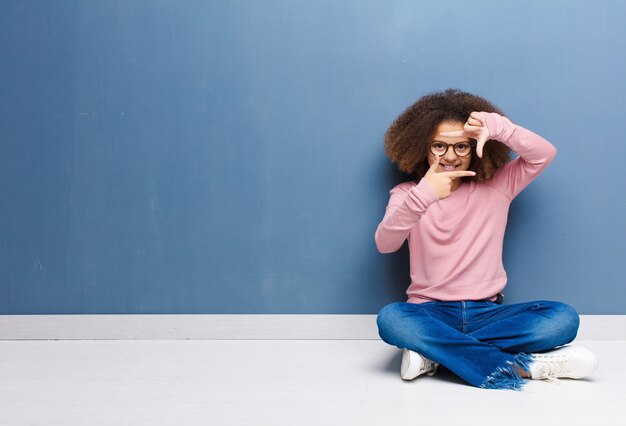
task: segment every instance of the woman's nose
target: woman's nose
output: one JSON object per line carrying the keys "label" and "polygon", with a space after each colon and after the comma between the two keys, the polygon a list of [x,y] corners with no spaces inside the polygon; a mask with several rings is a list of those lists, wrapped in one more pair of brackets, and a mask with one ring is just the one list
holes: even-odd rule
{"label": "woman's nose", "polygon": [[449,161],[453,161],[456,160],[456,154],[454,151],[454,147],[451,145],[449,145],[447,150],[445,154],[444,153],[444,158]]}

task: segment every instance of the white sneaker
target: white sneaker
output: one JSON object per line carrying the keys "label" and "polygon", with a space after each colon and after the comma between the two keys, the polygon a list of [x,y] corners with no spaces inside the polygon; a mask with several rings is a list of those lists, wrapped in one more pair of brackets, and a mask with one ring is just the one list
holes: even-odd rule
{"label": "white sneaker", "polygon": [[596,369],[598,364],[596,356],[590,351],[585,348],[573,346],[567,346],[545,353],[531,354],[533,361],[529,369],[530,375],[532,379],[550,379],[567,378],[578,379],[586,376]]}
{"label": "white sneaker", "polygon": [[425,373],[430,376],[434,375],[439,364],[427,359],[418,353],[407,349],[403,349],[403,354],[401,366],[401,378],[404,380],[412,380]]}

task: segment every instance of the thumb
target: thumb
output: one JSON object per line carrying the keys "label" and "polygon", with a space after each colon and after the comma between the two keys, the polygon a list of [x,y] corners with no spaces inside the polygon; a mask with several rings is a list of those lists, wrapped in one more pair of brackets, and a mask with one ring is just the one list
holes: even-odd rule
{"label": "thumb", "polygon": [[477,140],[477,154],[479,158],[482,158],[484,145],[486,144],[490,137],[490,131],[488,127],[484,113],[480,113],[480,119],[482,126],[481,132]]}
{"label": "thumb", "polygon": [[488,132],[483,132],[477,140],[477,147],[476,145],[477,156],[482,159],[483,154],[483,150],[485,145],[489,138],[489,136]]}

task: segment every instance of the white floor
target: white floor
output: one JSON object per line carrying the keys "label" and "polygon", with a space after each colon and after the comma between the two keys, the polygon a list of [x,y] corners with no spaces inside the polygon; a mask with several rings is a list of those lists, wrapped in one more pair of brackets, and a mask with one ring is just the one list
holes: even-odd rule
{"label": "white floor", "polygon": [[378,340],[146,340],[82,341],[0,341],[0,425],[376,425],[486,425],[525,425],[529,424],[580,425],[626,425],[626,341],[578,341],[574,343],[594,350],[600,361],[600,367],[590,378],[582,380],[563,380],[558,383],[530,382],[524,392],[483,390],[470,387],[447,371],[405,383],[399,377],[400,351]]}

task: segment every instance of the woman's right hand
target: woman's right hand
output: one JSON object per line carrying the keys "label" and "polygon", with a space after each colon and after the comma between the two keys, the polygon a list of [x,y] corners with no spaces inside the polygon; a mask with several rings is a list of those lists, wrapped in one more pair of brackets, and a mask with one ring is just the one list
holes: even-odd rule
{"label": "woman's right hand", "polygon": [[449,197],[452,191],[453,181],[461,177],[470,176],[476,176],[475,172],[466,170],[464,171],[437,172],[440,157],[435,157],[435,161],[431,165],[424,177],[427,182],[434,190],[439,200]]}

